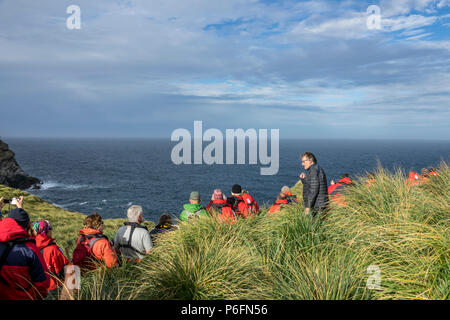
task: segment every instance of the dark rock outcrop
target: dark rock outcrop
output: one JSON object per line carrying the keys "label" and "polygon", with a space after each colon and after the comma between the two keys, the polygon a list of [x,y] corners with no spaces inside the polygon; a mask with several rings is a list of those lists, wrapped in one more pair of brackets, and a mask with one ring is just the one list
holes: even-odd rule
{"label": "dark rock outcrop", "polygon": [[36,178],[30,176],[24,172],[20,167],[16,161],[14,157],[14,152],[10,150],[7,144],[0,140],[0,184],[2,184],[14,188],[22,189],[27,189],[31,187],[35,188],[39,188],[40,180]]}

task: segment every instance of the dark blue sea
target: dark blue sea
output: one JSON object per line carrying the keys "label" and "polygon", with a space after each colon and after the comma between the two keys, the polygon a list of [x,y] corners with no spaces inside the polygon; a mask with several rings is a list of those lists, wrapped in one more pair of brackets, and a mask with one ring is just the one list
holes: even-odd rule
{"label": "dark blue sea", "polygon": [[174,165],[171,160],[171,152],[176,143],[169,140],[139,139],[34,139],[2,138],[16,154],[16,159],[25,172],[40,179],[44,182],[41,190],[29,190],[27,191],[63,208],[88,214],[96,211],[106,218],[124,218],[129,205],[138,204],[143,206],[147,220],[157,221],[161,213],[170,213],[178,217],[192,190],[200,191],[205,206],[215,188],[221,188],[228,195],[233,184],[238,183],[248,190],[260,204],[272,204],[283,185],[293,186],[298,181],[298,176],[303,170],[299,158],[300,154],[306,151],[313,152],[326,173],[328,180],[337,180],[342,173],[348,173],[354,176],[376,169],[378,159],[384,167],[391,170],[400,167],[406,170],[419,170],[424,167],[438,166],[441,160],[448,161],[450,154],[450,141],[372,141],[350,140],[280,140],[280,164],[278,174],[270,176],[260,175],[260,164],[254,165]]}

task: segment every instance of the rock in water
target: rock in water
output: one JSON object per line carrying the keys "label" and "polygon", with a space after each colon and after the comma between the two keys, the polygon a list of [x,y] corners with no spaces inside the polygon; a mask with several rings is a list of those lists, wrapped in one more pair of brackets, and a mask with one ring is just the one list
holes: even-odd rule
{"label": "rock in water", "polygon": [[23,189],[27,189],[31,187],[37,187],[42,182],[38,179],[30,176],[25,173],[20,167],[16,161],[14,157],[14,152],[10,150],[7,144],[0,140],[0,184],[2,184],[14,188]]}

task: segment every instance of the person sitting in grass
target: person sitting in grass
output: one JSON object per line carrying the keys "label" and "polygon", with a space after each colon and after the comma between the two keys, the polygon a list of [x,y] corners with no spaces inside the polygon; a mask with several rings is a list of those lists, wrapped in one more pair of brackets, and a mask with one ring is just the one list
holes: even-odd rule
{"label": "person sitting in grass", "polygon": [[288,203],[298,203],[298,200],[296,196],[292,194],[290,188],[286,185],[282,187],[281,192],[282,193],[284,194],[286,199],[287,199]]}
{"label": "person sitting in grass", "polygon": [[221,190],[222,189],[215,189],[212,195],[211,200],[206,209],[212,214],[217,214],[218,221],[227,222],[233,222],[237,219],[236,215],[227,201],[225,196]]}
{"label": "person sitting in grass", "polygon": [[176,229],[176,228],[173,224],[171,216],[168,214],[162,214],[157,225],[155,227],[150,233],[151,239],[154,244],[155,244],[159,235],[166,232]]}
{"label": "person sitting in grass", "polygon": [[34,239],[30,237],[31,225],[29,215],[23,208],[24,197],[22,195],[17,203],[17,208],[12,210],[5,219],[0,220],[0,300],[37,300],[45,298],[47,296],[50,283],[47,266],[41,253],[37,247]]}
{"label": "person sitting in grass", "polygon": [[116,234],[114,242],[114,248],[120,251],[125,258],[130,261],[140,262],[143,257],[150,252],[153,246],[150,234],[146,227],[140,225],[145,221],[144,214],[142,207],[137,205],[133,205],[127,209],[127,216],[129,221],[124,223],[124,226],[120,227]]}
{"label": "person sitting in grass", "polygon": [[243,199],[242,194],[242,189],[240,185],[236,184],[231,187],[233,188],[232,189],[231,196],[227,198],[227,201],[230,205],[232,209],[238,217],[241,217],[246,218],[249,214],[249,210],[248,203]]}
{"label": "person sitting in grass", "polygon": [[73,253],[73,264],[78,266],[83,270],[89,270],[96,269],[102,261],[108,268],[110,268],[118,265],[118,261],[117,256],[110,243],[106,235],[103,234],[103,230],[104,224],[101,217],[97,212],[85,218],[83,223],[84,227],[79,230],[80,236],[77,241],[77,245]]}
{"label": "person sitting in grass", "polygon": [[41,252],[49,270],[50,279],[49,296],[56,297],[58,296],[58,290],[64,281],[64,268],[69,262],[62,252],[61,248],[56,245],[55,240],[52,236],[52,227],[49,221],[45,220],[40,220],[33,223],[32,228],[33,235],[35,236],[36,244],[38,248]]}
{"label": "person sitting in grass", "polygon": [[281,211],[281,209],[288,204],[289,204],[288,200],[286,197],[285,193],[281,192],[278,196],[276,201],[274,203],[269,209],[268,213],[270,214]]}
{"label": "person sitting in grass", "polygon": [[183,221],[187,221],[194,218],[201,216],[205,216],[209,217],[210,216],[206,209],[201,205],[201,200],[199,192],[195,191],[192,191],[189,198],[189,203],[184,205],[184,209],[181,213],[180,216],[180,220]]}

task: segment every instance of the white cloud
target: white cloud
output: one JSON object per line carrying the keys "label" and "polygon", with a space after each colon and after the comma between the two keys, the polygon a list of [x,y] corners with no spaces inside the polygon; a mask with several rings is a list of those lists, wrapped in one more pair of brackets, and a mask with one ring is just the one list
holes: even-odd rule
{"label": "white cloud", "polygon": [[438,18],[434,16],[428,17],[420,15],[411,15],[407,16],[401,16],[393,18],[388,18],[382,19],[382,27],[387,31],[397,31],[407,29],[413,29],[431,25],[435,23]]}

